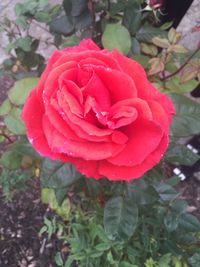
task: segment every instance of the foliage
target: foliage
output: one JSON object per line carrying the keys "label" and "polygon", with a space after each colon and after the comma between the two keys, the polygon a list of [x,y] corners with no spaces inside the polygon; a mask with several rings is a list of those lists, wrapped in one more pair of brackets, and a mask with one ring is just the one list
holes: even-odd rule
{"label": "foliage", "polygon": [[[175,188],[180,179],[171,175],[166,175],[165,168],[166,164],[181,165],[193,165],[200,157],[194,154],[185,146],[180,144],[179,138],[191,136],[200,133],[200,105],[183,94],[189,93],[195,88],[200,80],[199,73],[200,64],[199,57],[199,51],[189,51],[179,44],[182,35],[168,25],[161,25],[158,18],[159,14],[148,5],[149,1],[137,0],[99,1],[73,0],[64,0],[61,5],[52,6],[45,0],[27,0],[22,3],[15,4],[15,12],[17,17],[15,21],[5,18],[0,27],[7,34],[9,43],[6,49],[10,57],[3,64],[0,70],[0,75],[8,75],[13,82],[5,100],[0,105],[0,117],[3,123],[0,132],[0,141],[3,148],[0,160],[0,185],[7,200],[11,200],[14,190],[24,189],[28,178],[33,177],[40,178],[41,186],[41,199],[46,204],[59,216],[44,219],[44,225],[40,231],[40,235],[46,234],[49,240],[56,235],[69,249],[68,253],[59,250],[55,257],[56,266],[70,267],[75,265],[85,267],[94,266],[109,267],[156,267],[199,266],[200,251],[198,246],[200,231],[200,224],[196,217],[187,212],[187,203],[180,198]],[[149,78],[153,84],[163,92],[169,95],[175,105],[176,113],[171,126],[169,147],[161,163],[150,171],[142,178],[129,183],[119,182],[110,182],[105,179],[98,181],[84,177],[74,169],[72,165],[43,158],[35,152],[26,139],[24,127],[20,119],[21,108],[29,92],[36,84],[44,66],[44,57],[37,51],[41,41],[30,34],[30,29],[34,23],[48,31],[53,37],[53,45],[59,49],[77,44],[82,38],[91,37],[100,46],[109,50],[116,48],[123,53],[141,63],[146,70]]]}

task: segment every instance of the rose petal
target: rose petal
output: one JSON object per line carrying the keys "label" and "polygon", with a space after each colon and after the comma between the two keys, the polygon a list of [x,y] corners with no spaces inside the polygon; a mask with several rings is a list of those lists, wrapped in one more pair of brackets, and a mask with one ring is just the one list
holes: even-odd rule
{"label": "rose petal", "polygon": [[156,123],[158,123],[165,133],[169,132],[168,131],[169,126],[169,122],[168,117],[162,106],[158,102],[151,100],[149,100],[148,103],[151,110],[152,111],[153,119]]}
{"label": "rose petal", "polygon": [[93,72],[92,76],[87,84],[83,89],[83,94],[86,100],[87,96],[89,96],[94,97],[99,106],[104,110],[106,110],[110,107],[111,103],[110,94],[109,92],[100,78]]}
{"label": "rose petal", "polygon": [[134,166],[120,166],[114,165],[105,160],[104,161],[100,161],[99,164],[98,173],[104,177],[108,177],[109,180],[115,180],[113,181],[122,180],[130,181],[134,179],[139,178],[146,172],[152,168],[159,162],[163,155],[163,154],[167,147],[168,141],[168,139],[166,135],[164,135],[159,145],[156,149],[156,150],[151,153],[141,164]]}
{"label": "rose petal", "polygon": [[29,140],[33,147],[43,156],[49,157],[53,159],[58,159],[61,157],[60,156],[52,152],[48,145],[48,144],[44,135],[42,123],[42,120],[44,112],[43,108],[40,103],[38,99],[36,94],[36,90],[33,90],[27,99],[24,105],[22,112],[21,117],[25,124],[26,128],[26,133]]}
{"label": "rose petal", "polygon": [[110,108],[109,112],[111,116],[114,116],[114,114],[117,114],[121,108],[122,107],[132,107],[136,109],[137,111],[138,117],[141,118],[149,120],[153,119],[152,118],[152,113],[149,106],[146,101],[143,100],[138,98],[133,98],[135,99],[128,99],[120,101],[119,101]]}
{"label": "rose petal", "polygon": [[98,160],[105,159],[111,156],[111,155],[115,155],[124,148],[124,145],[115,144],[111,142],[112,143],[105,143],[107,142],[102,143],[88,142],[78,142],[71,140],[67,139],[66,137],[56,130],[56,129],[50,122],[47,116],[43,115],[43,127],[46,139],[52,151],[58,153],[64,153],[72,157],[78,157],[82,158],[86,160]]}
{"label": "rose petal", "polygon": [[[63,52],[61,51],[55,50],[49,59],[47,63],[46,67],[41,76],[37,86],[36,88],[37,94],[38,96],[42,96],[43,88],[44,90],[44,85],[49,73],[51,70],[54,63],[62,56]],[[38,98],[41,102],[42,104],[42,99]]]}
{"label": "rose petal", "polygon": [[108,68],[98,67],[94,67],[95,72],[103,82],[107,89],[110,93],[110,98],[112,99],[112,103],[116,103],[118,101],[130,98],[134,98],[137,97],[137,91],[133,81],[131,80],[129,76],[120,72],[119,71]]}
{"label": "rose petal", "polygon": [[116,156],[111,157],[108,161],[113,164],[119,165],[120,166],[124,165],[126,166],[130,166],[137,165],[143,162],[158,146],[163,135],[163,131],[161,129],[158,125],[151,121],[146,121],[141,119],[126,127],[125,128],[124,132],[128,137],[129,139],[127,143],[125,148]]}
{"label": "rose petal", "polygon": [[49,74],[44,85],[43,93],[43,97],[44,101],[48,102],[48,101],[53,94],[53,93],[55,94],[58,89],[59,80],[58,78],[62,73],[61,80],[63,80],[63,78],[75,81],[77,77],[77,72],[76,63],[74,62],[68,62],[58,67],[53,69]]}

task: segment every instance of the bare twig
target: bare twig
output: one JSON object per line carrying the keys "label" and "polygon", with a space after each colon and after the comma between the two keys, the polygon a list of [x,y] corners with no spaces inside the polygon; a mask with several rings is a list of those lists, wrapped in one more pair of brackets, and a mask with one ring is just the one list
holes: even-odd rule
{"label": "bare twig", "polygon": [[162,81],[165,81],[170,78],[174,76],[180,72],[188,63],[193,57],[200,49],[200,48],[197,48],[192,54],[186,61],[183,65],[178,68],[175,72],[161,78]]}

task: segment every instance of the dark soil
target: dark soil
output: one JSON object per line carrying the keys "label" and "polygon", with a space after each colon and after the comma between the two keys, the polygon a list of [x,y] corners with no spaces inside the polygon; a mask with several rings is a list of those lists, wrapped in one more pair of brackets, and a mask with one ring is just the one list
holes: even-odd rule
{"label": "dark soil", "polygon": [[25,192],[16,192],[11,203],[5,203],[5,199],[3,197],[2,192],[0,192],[0,267],[54,267],[54,258],[56,251],[59,251],[59,245],[56,240],[52,239],[51,242],[47,242],[47,238],[45,236],[39,237],[39,231],[43,225],[44,216],[48,216],[49,214],[47,207],[40,202],[39,181],[31,179]]}

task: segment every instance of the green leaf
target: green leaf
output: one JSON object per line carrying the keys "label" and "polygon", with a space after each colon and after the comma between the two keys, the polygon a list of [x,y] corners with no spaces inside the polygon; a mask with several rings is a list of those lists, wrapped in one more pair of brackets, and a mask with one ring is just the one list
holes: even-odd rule
{"label": "green leaf", "polygon": [[9,98],[12,103],[16,105],[20,105],[24,104],[25,100],[27,97],[29,93],[37,84],[39,79],[35,77],[30,77],[20,80],[16,81],[13,87],[9,90],[8,95]]}
{"label": "green leaf", "polygon": [[56,199],[59,205],[61,205],[63,201],[66,196],[67,192],[67,188],[65,187],[66,188],[61,188],[55,189],[55,193]]}
{"label": "green leaf", "polygon": [[200,263],[200,253],[195,253],[193,256],[188,259],[188,261],[191,266],[192,267],[199,267]]}
{"label": "green leaf", "polygon": [[18,108],[12,108],[8,115],[5,116],[4,122],[9,131],[17,135],[21,135],[25,134],[25,128],[20,118],[21,112],[22,111]]}
{"label": "green leaf", "polygon": [[129,51],[131,47],[131,38],[129,33],[127,29],[123,26],[119,24],[107,24],[104,32],[102,36],[102,43],[104,47],[111,51],[115,48],[119,50],[119,52],[120,52],[126,55]]}
{"label": "green leaf", "polygon": [[21,48],[23,51],[27,52],[31,51],[31,47],[32,39],[30,37],[26,36],[27,37],[22,37],[18,39],[17,39],[15,43],[17,47]]}
{"label": "green leaf", "polygon": [[94,248],[99,251],[105,251],[111,248],[109,247],[112,246],[108,243],[101,243],[97,245],[94,247]]}
{"label": "green leaf", "polygon": [[170,256],[172,256],[171,253],[166,253],[168,254],[164,254],[159,260],[158,263],[158,267],[171,267],[171,263],[170,265],[172,257]]}
{"label": "green leaf", "polygon": [[73,0],[72,2],[71,15],[76,17],[77,16],[81,15],[88,7],[88,1],[86,0]]}
{"label": "green leaf", "polygon": [[144,69],[145,67],[145,70],[148,66],[149,57],[142,55],[134,55],[132,58],[143,66]]}
{"label": "green leaf", "polygon": [[173,144],[172,145],[171,144],[165,154],[164,159],[165,160],[168,162],[172,163],[176,163],[185,165],[189,166],[194,164],[194,163],[200,159],[200,156],[192,152],[190,149],[183,145],[179,145]]}
{"label": "green leaf", "polygon": [[129,239],[133,234],[137,226],[138,220],[138,209],[131,199],[125,198],[118,196],[120,197],[114,197],[112,198],[106,203],[104,211],[104,223],[105,231],[109,239],[113,240],[118,239],[118,240]]}
{"label": "green leaf", "polygon": [[41,159],[41,156],[36,152],[28,141],[17,141],[15,142],[9,146],[9,150],[13,150],[11,151],[16,152],[22,155],[29,155],[30,157],[38,159],[38,160]]}
{"label": "green leaf", "polygon": [[71,207],[70,202],[68,198],[65,198],[60,207],[58,203],[58,205],[56,209],[55,210],[56,213],[64,219],[67,220],[69,218],[70,214]]}
{"label": "green leaf", "polygon": [[73,26],[72,19],[68,16],[63,16],[54,20],[50,23],[50,31],[54,33],[61,34],[65,36],[66,36],[73,32],[74,28],[74,24]]}
{"label": "green leaf", "polygon": [[170,94],[170,97],[173,101],[176,112],[176,114],[173,119],[171,125],[171,130],[173,135],[178,137],[183,136],[188,136],[192,135],[197,134],[200,132],[200,119],[199,121],[200,115],[200,104],[182,95],[172,94]]}
{"label": "green leaf", "polygon": [[2,116],[7,115],[10,111],[12,107],[10,102],[9,99],[5,99],[7,100],[4,100],[2,104],[0,106],[0,116]]}
{"label": "green leaf", "polygon": [[51,19],[48,13],[43,11],[40,11],[36,13],[34,17],[35,17],[36,20],[40,22],[44,22],[49,23],[47,22],[51,21]]}
{"label": "green leaf", "polygon": [[155,37],[153,38],[152,39],[153,44],[159,47],[163,48],[167,48],[171,45],[170,44],[168,40],[164,38]]}
{"label": "green leaf", "polygon": [[55,262],[57,265],[58,266],[64,267],[63,266],[64,263],[61,255],[61,252],[57,252],[54,258]]}
{"label": "green leaf", "polygon": [[134,1],[134,2],[129,3],[126,7],[124,11],[123,22],[122,22],[125,27],[129,30],[132,35],[136,33],[138,30],[140,26],[141,22],[141,13],[142,15],[141,7],[140,3],[138,1]]}
{"label": "green leaf", "polygon": [[63,41],[61,45],[62,48],[73,46],[78,45],[79,41],[80,43],[80,38],[77,36],[75,35],[71,35],[73,36],[70,36],[63,40]]}
{"label": "green leaf", "polygon": [[141,180],[133,180],[132,182],[128,183],[127,184],[128,194],[130,198],[131,198],[133,202],[139,205],[146,205],[154,203],[158,198],[159,197],[158,194],[155,189],[151,185],[147,184],[144,180],[140,179]]}
{"label": "green leaf", "polygon": [[61,188],[61,189],[69,186],[78,180],[81,176],[78,172],[77,173],[71,164],[66,164],[62,162],[58,161],[54,161],[49,159],[44,159],[42,166],[41,177],[42,186],[56,189]]}
{"label": "green leaf", "polygon": [[198,219],[194,216],[190,214],[182,214],[180,218],[179,223],[180,227],[182,227],[185,231],[192,232],[199,232],[200,230],[200,223]]}
{"label": "green leaf", "polygon": [[185,82],[186,83],[181,83],[180,79],[182,79],[178,76],[174,76],[176,77],[172,77],[167,83],[166,81],[166,86],[170,92],[174,92],[175,93],[180,94],[188,92],[190,92],[197,87],[198,83],[198,81],[194,80],[195,79]]}
{"label": "green leaf", "polygon": [[90,10],[86,10],[85,12],[78,16],[73,18],[73,20],[75,27],[77,30],[81,30],[89,27],[92,23],[92,16],[90,12],[88,11]]}
{"label": "green leaf", "polygon": [[147,24],[144,25],[144,26],[140,28],[140,29],[136,34],[136,38],[141,42],[148,42],[146,43],[152,42],[152,38],[154,37],[158,37],[158,36],[160,37],[167,38],[167,32],[162,30],[158,28],[153,27]]}
{"label": "green leaf", "polygon": [[174,200],[177,196],[177,192],[173,189],[173,187],[168,184],[164,183],[165,182],[161,182],[155,185],[154,186],[154,187],[159,194],[162,201],[170,201]]}
{"label": "green leaf", "polygon": [[16,22],[16,24],[24,30],[26,30],[28,26],[27,20],[25,16],[19,16],[21,17],[17,18],[15,22]]}
{"label": "green leaf", "polygon": [[165,215],[164,220],[164,224],[168,232],[171,232],[176,230],[178,226],[179,220],[178,216],[172,211],[167,211],[169,212]]}
{"label": "green leaf", "polygon": [[19,168],[20,168],[22,157],[19,153],[11,151],[5,151],[7,152],[3,153],[0,159],[0,163],[4,165],[3,166],[11,170],[15,170]]}
{"label": "green leaf", "polygon": [[119,265],[119,267],[138,267],[138,265],[137,265],[123,261],[121,261]]}
{"label": "green leaf", "polygon": [[63,0],[63,3],[62,4],[64,9],[67,16],[70,16],[71,14],[72,4],[72,0]]}
{"label": "green leaf", "polygon": [[179,183],[181,180],[181,178],[177,176],[174,176],[170,178],[165,182],[171,186],[175,186],[175,185],[179,184]]}
{"label": "green leaf", "polygon": [[17,3],[15,6],[15,13],[18,17],[19,16],[24,12],[24,5],[20,3]]}
{"label": "green leaf", "polygon": [[41,191],[41,199],[44,204],[48,204],[50,207],[52,209],[60,216],[64,219],[68,219],[70,214],[70,210],[71,208],[69,199],[67,198],[63,201],[61,205],[58,203],[56,198],[54,189],[44,188]]}

